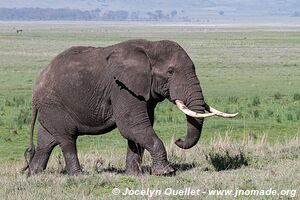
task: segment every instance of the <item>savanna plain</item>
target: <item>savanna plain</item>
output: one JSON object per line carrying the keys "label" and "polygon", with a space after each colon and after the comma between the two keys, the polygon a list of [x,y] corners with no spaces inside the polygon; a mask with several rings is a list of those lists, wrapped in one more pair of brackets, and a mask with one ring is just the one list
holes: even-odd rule
{"label": "savanna plain", "polygon": [[[154,196],[153,199],[233,199],[233,195],[209,195],[208,190],[270,190],[297,190],[297,192],[279,195],[247,196],[242,194],[234,199],[300,199],[300,144],[299,140],[300,130],[300,26],[294,25],[264,24],[224,24],[206,25],[188,24],[183,25],[173,24],[111,23],[89,23],[23,22],[0,22],[0,29],[0,199],[148,199],[148,196],[131,196],[113,195],[112,190],[118,187],[122,193],[127,188],[140,190],[150,188],[164,191],[167,187],[176,190],[188,188],[199,189],[203,192],[199,196],[163,195]],[[137,177],[124,175],[127,141],[115,130],[102,136],[83,136],[78,139],[79,158],[84,171],[81,176],[71,177],[65,174],[63,157],[60,148],[56,147],[52,154],[46,172],[30,178],[20,171],[24,163],[23,153],[29,143],[29,129],[31,118],[31,96],[34,83],[40,71],[59,53],[72,46],[105,46],[136,38],[155,40],[169,39],[178,42],[187,52],[195,63],[197,73],[207,102],[218,109],[231,113],[239,112],[238,117],[228,120],[214,117],[206,119],[199,144],[191,149],[183,150],[174,145],[174,139],[185,137],[186,129],[185,116],[172,104],[166,101],[160,104],[156,109],[155,130],[165,144],[169,159],[177,169],[177,176],[169,177],[149,176],[151,160],[147,152],[144,158],[144,175]],[[16,29],[24,30],[17,34]]]}

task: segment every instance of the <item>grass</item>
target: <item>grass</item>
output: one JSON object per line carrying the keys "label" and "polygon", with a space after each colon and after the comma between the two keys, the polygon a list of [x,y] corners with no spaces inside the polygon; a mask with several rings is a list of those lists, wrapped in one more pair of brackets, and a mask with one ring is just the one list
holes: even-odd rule
{"label": "grass", "polygon": [[[170,187],[180,189],[187,187],[198,188],[202,190],[217,189],[295,189],[299,190],[299,170],[300,96],[299,92],[300,78],[300,30],[298,26],[237,26],[188,26],[182,27],[174,26],[143,24],[72,23],[63,24],[57,23],[0,23],[0,177],[0,199],[131,199],[133,196],[112,196],[111,192],[116,186],[123,191],[127,187],[138,189],[144,188],[163,189]],[[134,38],[143,38],[151,40],[169,39],[177,41],[188,53],[194,62],[206,100],[210,105],[227,112],[239,112],[238,117],[228,120],[214,118],[206,119],[200,143],[191,150],[181,150],[174,145],[175,139],[184,137],[186,132],[185,118],[175,106],[168,102],[161,103],[156,110],[155,130],[166,145],[169,158],[178,170],[176,177],[157,177],[146,175],[139,177],[124,176],[125,160],[127,143],[116,130],[102,136],[83,136],[78,139],[79,157],[85,173],[78,177],[70,177],[64,174],[64,163],[60,149],[56,148],[50,160],[48,169],[41,175],[28,178],[19,171],[23,164],[23,153],[29,142],[29,129],[31,117],[31,97],[32,87],[39,72],[59,53],[70,46],[79,45],[104,46]],[[148,152],[145,157],[145,166],[146,172],[151,164]],[[16,27],[22,27],[23,33],[17,35],[14,31]],[[208,199],[218,198],[215,196],[202,196]],[[274,199],[268,195],[261,198]],[[178,195],[173,199],[182,199]]]}
{"label": "grass", "polygon": [[[299,140],[293,140],[288,143],[283,144],[269,145],[261,137],[258,143],[248,137],[240,142],[235,141],[231,138],[223,137],[213,139],[210,143],[203,145],[197,145],[194,151],[186,151],[172,147],[173,143],[172,140],[168,145],[169,158],[178,169],[176,177],[156,177],[146,174],[139,177],[131,177],[123,174],[124,160],[124,156],[113,149],[113,152],[106,154],[101,154],[97,151],[92,151],[88,154],[82,153],[79,154],[84,170],[84,174],[77,177],[70,177],[62,173],[62,160],[60,154],[53,156],[49,164],[48,170],[43,174],[29,178],[19,173],[20,164],[13,165],[9,167],[6,164],[1,172],[1,196],[5,199],[14,199],[17,194],[18,198],[27,199],[58,199],[64,198],[77,199],[95,199],[99,198],[104,199],[140,199],[136,197],[115,196],[111,194],[112,189],[117,187],[123,191],[130,186],[131,189],[154,188],[163,190],[170,187],[177,189],[188,187],[195,188],[199,188],[204,191],[216,189],[230,189],[234,190],[237,188],[245,190],[254,189],[267,189],[272,188],[277,190],[288,189],[299,190],[299,164]],[[226,169],[221,171],[213,165],[207,159],[207,154],[215,158],[223,153],[223,150],[231,152],[224,160],[219,156],[217,161],[225,163],[226,160],[235,158],[232,153],[232,149],[238,149],[246,156],[240,166],[235,165],[235,170]],[[145,163],[146,167],[150,165],[150,157],[146,154]],[[211,146],[222,146],[222,150],[213,150]],[[217,198],[203,195],[209,199]],[[236,164],[239,162],[229,162]]]}

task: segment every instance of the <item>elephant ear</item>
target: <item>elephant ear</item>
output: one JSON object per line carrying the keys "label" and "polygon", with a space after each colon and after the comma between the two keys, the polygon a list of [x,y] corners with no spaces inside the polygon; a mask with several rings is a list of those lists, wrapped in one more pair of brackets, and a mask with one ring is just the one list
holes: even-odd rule
{"label": "elephant ear", "polygon": [[108,61],[117,68],[114,78],[116,83],[120,89],[125,89],[138,99],[148,101],[150,97],[151,83],[152,80],[150,60],[147,54],[143,48],[137,47],[130,47],[125,50],[117,50],[111,53],[107,58]]}

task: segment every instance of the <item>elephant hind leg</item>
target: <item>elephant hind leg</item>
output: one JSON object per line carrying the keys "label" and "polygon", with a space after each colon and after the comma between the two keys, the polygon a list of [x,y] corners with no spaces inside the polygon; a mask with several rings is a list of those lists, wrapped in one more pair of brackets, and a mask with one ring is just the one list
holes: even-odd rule
{"label": "elephant hind leg", "polygon": [[82,172],[78,157],[77,152],[76,143],[76,139],[72,139],[74,140],[65,140],[61,143],[60,144],[64,157],[66,166],[67,173],[70,175],[77,175],[81,173]]}
{"label": "elephant hind leg", "polygon": [[37,141],[37,146],[35,152],[35,153],[29,164],[29,170],[28,175],[31,175],[39,173],[46,169],[47,164],[52,151],[57,144],[59,144],[55,141],[54,137],[42,126],[40,124],[38,128]]}
{"label": "elephant hind leg", "polygon": [[40,111],[39,117],[44,125],[49,131],[53,136],[55,140],[60,146],[62,150],[65,162],[67,173],[71,175],[75,175],[81,172],[81,168],[78,160],[76,144],[77,134],[76,124],[69,114],[60,108],[58,107],[52,106]]}
{"label": "elephant hind leg", "polygon": [[143,155],[144,153],[144,148],[142,147],[138,144],[130,140],[128,140],[128,144],[126,162],[126,174],[131,175],[138,175],[142,173],[142,167],[141,169]]}

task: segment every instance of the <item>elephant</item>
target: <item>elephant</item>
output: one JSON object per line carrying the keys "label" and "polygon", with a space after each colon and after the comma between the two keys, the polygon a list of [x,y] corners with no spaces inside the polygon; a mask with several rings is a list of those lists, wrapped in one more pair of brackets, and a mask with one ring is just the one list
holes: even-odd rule
{"label": "elephant", "polygon": [[[176,170],[169,162],[164,144],[153,129],[155,107],[166,98],[175,105],[186,115],[187,133],[184,140],[180,139],[176,140],[175,144],[182,149],[192,148],[199,140],[202,130],[204,118],[214,116],[229,118],[238,114],[229,114],[216,110],[205,102],[201,87],[195,71],[195,66],[186,52],[178,43],[169,40],[153,41],[139,39],[126,41],[106,47],[76,46],[68,49],[56,56],[40,74],[33,89],[32,102],[32,118],[30,134],[30,144],[25,153],[26,164],[23,170],[28,170],[28,176],[44,171],[53,148],[58,145],[62,149],[66,170],[69,175],[79,175],[82,171],[77,154],[76,141],[79,135],[98,135],[107,133],[118,127],[120,133],[128,142],[125,173],[133,175],[140,175],[142,160],[145,149],[149,152],[152,160],[151,175],[174,175]],[[39,123],[37,134],[37,147],[33,141],[34,127],[37,119]]]}

